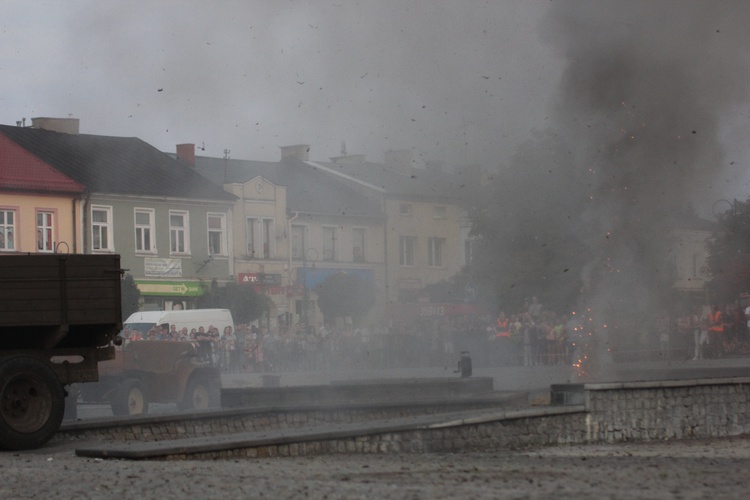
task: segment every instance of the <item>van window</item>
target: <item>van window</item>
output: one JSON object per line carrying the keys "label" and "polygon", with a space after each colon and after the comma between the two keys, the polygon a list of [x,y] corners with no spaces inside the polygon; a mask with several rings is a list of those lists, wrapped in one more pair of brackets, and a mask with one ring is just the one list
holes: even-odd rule
{"label": "van window", "polygon": [[137,330],[144,335],[148,333],[157,323],[129,323],[124,325],[124,326],[132,332],[133,330]]}

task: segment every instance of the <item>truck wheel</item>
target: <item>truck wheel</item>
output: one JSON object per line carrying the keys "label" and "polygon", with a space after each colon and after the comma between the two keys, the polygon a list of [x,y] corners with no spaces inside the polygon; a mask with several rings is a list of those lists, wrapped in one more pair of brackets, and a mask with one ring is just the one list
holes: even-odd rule
{"label": "truck wheel", "polygon": [[35,358],[19,356],[8,359],[0,363],[0,448],[11,450],[18,450],[36,448],[47,442],[58,430],[63,419],[65,397],[63,386],[52,369],[45,363]]}
{"label": "truck wheel", "polygon": [[118,416],[131,415],[140,415],[148,413],[148,400],[142,386],[141,382],[137,379],[127,379],[121,383],[116,392],[115,397],[111,405],[113,414]]}
{"label": "truck wheel", "polygon": [[178,407],[183,410],[200,410],[218,406],[219,396],[219,391],[218,384],[206,377],[195,377],[190,379],[186,387],[185,394],[182,402]]}

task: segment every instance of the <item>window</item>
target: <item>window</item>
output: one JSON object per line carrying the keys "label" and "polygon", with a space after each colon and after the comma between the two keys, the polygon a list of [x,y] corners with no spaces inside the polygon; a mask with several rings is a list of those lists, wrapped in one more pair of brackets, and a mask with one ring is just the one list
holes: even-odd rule
{"label": "window", "polygon": [[468,265],[472,263],[473,259],[474,247],[474,241],[476,240],[470,239],[465,239],[464,242],[464,265]]}
{"label": "window", "polygon": [[149,253],[156,253],[156,248],[153,241],[153,235],[155,234],[154,225],[154,209],[135,208],[135,246],[136,252]]}
{"label": "window", "polygon": [[412,266],[414,265],[414,252],[415,242],[416,238],[412,237],[400,237],[399,242],[399,265],[403,267]]}
{"label": "window", "polygon": [[226,255],[226,214],[209,213],[207,216],[208,230],[208,241],[209,255]]}
{"label": "window", "polygon": [[355,262],[365,262],[365,228],[352,228],[352,238],[353,260]]}
{"label": "window", "polygon": [[296,260],[303,260],[303,254],[306,248],[306,242],[305,237],[306,227],[301,225],[292,225],[291,229],[292,243],[292,258]]}
{"label": "window", "polygon": [[412,205],[410,204],[400,204],[399,209],[399,214],[402,216],[411,216],[413,212]]}
{"label": "window", "polygon": [[445,238],[428,238],[428,266],[433,267],[443,267],[443,253],[445,242]]}
{"label": "window", "polygon": [[189,239],[189,218],[187,212],[175,211],[170,211],[169,215],[170,225],[170,254],[190,254]]}
{"label": "window", "polygon": [[274,220],[263,218],[248,218],[246,222],[247,242],[247,255],[253,258],[270,259],[273,252],[273,245],[275,238]]}
{"label": "window", "polygon": [[254,258],[256,257],[255,250],[255,240],[254,229],[256,218],[246,218],[246,253],[247,257]]}
{"label": "window", "polygon": [[91,211],[92,243],[92,251],[113,251],[112,230],[112,207],[100,206],[92,206]]}
{"label": "window", "polygon": [[40,211],[42,212],[37,212],[37,250],[41,252],[52,252],[54,249],[53,235],[54,225],[54,213],[52,212]]}
{"label": "window", "polygon": [[327,261],[335,261],[337,258],[337,253],[336,249],[337,243],[337,227],[331,226],[323,226],[322,231],[323,238],[322,245],[322,260]]}
{"label": "window", "polygon": [[433,209],[433,218],[438,219],[445,219],[446,217],[446,207],[444,206],[434,206]]}
{"label": "window", "polygon": [[3,209],[4,210],[0,210],[0,251],[11,251],[15,250],[15,237],[16,233],[15,222],[16,218],[15,211]]}
{"label": "window", "polygon": [[262,257],[265,259],[271,259],[271,246],[274,239],[274,228],[272,219],[261,219],[262,253]]}

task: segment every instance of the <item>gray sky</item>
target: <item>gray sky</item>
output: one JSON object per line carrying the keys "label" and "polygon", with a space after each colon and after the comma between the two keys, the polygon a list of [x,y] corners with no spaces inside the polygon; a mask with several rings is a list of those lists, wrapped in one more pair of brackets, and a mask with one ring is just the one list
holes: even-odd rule
{"label": "gray sky", "polygon": [[[667,55],[670,49],[659,36],[663,28],[685,21],[701,23],[700,16],[681,16],[701,2],[672,3],[660,11],[674,14],[639,27],[636,16],[616,27],[601,2],[530,0],[461,1],[435,0],[139,1],[81,1],[0,0],[0,66],[4,92],[0,97],[0,123],[12,124],[26,116],[79,117],[82,133],[138,137],[169,153],[177,143],[192,142],[206,147],[202,154],[220,157],[229,148],[232,158],[277,160],[279,145],[310,143],[312,160],[340,155],[343,140],[349,154],[366,154],[371,161],[381,161],[385,150],[415,148],[421,159],[444,161],[447,165],[477,163],[490,167],[507,162],[530,131],[563,126],[555,117],[554,99],[565,95],[560,89],[572,58],[568,40],[555,35],[549,16],[564,18],[567,10],[592,12],[585,25],[590,32],[599,17],[607,18],[591,43],[609,39],[609,33],[631,32],[633,40],[649,41]],[[741,100],[723,109],[719,124],[726,163],[738,170],[722,174],[716,196],[747,198],[748,184],[745,177],[750,107]],[[624,10],[642,11],[653,2],[611,2]],[[718,2],[726,19],[743,1]],[[732,47],[732,32],[726,31],[726,47]],[[732,72],[731,53],[723,67]],[[744,54],[743,39],[733,45]],[[702,27],[714,34],[714,25]],[[647,43],[637,50],[650,50]]]}
{"label": "gray sky", "polygon": [[548,2],[521,0],[478,2],[446,1],[346,1],[75,1],[3,0],[2,7],[0,57],[4,94],[0,100],[0,122],[7,124],[37,116],[79,117],[82,133],[139,137],[166,152],[182,141],[205,145],[205,155],[220,156],[227,147],[233,158],[277,160],[279,145],[310,143],[313,160],[339,155],[344,140],[349,154],[366,154],[369,160],[381,161],[385,150],[415,148],[425,160],[496,165],[512,154],[515,144],[527,137],[530,128],[543,128],[548,104],[562,69],[551,48],[541,42],[537,31]]}

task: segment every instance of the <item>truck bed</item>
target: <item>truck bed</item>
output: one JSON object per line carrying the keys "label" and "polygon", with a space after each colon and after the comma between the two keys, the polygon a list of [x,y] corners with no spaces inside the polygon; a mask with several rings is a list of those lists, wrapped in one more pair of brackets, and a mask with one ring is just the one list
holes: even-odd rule
{"label": "truck bed", "polygon": [[0,349],[34,349],[96,347],[106,345],[121,327],[120,255],[26,254],[0,255]]}

